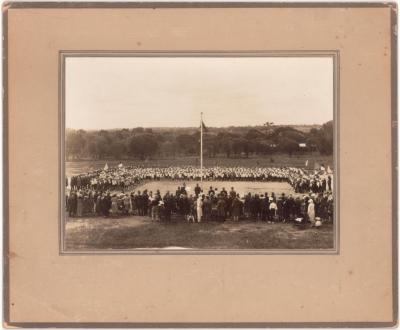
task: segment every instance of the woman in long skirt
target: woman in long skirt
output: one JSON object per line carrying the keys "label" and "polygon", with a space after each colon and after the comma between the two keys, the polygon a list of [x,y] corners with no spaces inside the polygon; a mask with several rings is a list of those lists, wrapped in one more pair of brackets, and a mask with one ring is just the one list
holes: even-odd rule
{"label": "woman in long skirt", "polygon": [[312,226],[314,226],[315,222],[315,207],[314,203],[312,199],[310,199],[309,202],[307,214],[308,214],[309,221],[310,221]]}
{"label": "woman in long skirt", "polygon": [[197,221],[200,222],[201,222],[201,221],[203,214],[203,202],[200,196],[197,199],[196,203],[197,213]]}

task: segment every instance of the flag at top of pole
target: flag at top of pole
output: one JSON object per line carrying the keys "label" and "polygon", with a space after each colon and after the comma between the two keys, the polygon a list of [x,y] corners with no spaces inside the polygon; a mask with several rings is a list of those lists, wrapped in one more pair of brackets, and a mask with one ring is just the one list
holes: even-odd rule
{"label": "flag at top of pole", "polygon": [[[208,129],[204,123],[203,119],[201,118],[201,130],[202,128],[203,132],[206,132]],[[201,112],[201,117],[202,117],[202,113]]]}

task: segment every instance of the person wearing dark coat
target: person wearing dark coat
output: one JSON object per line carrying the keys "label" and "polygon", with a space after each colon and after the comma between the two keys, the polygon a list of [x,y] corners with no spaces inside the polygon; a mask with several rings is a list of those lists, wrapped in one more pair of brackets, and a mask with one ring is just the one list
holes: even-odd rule
{"label": "person wearing dark coat", "polygon": [[243,204],[240,198],[239,194],[237,194],[232,201],[232,212],[233,220],[235,221],[239,221],[239,217],[241,216],[243,207]]}
{"label": "person wearing dark coat", "polygon": [[104,199],[104,216],[108,217],[109,215],[109,214],[111,207],[112,204],[110,192],[109,194],[108,192]]}
{"label": "person wearing dark coat", "polygon": [[178,201],[180,205],[181,211],[181,213],[186,220],[187,217],[190,213],[190,202],[187,196],[188,195],[181,195],[181,196]]}
{"label": "person wearing dark coat", "polygon": [[77,216],[80,217],[83,215],[83,197],[79,192],[79,195],[77,197]]}
{"label": "person wearing dark coat", "polygon": [[180,194],[182,194],[186,195],[187,194],[186,187],[185,183],[184,182],[180,190]]}
{"label": "person wearing dark coat", "polygon": [[283,221],[284,219],[283,215],[284,211],[283,210],[285,198],[284,194],[283,193],[281,197],[277,199],[277,207],[278,221]]}
{"label": "person wearing dark coat", "polygon": [[130,195],[131,202],[132,208],[132,213],[133,215],[137,215],[138,209],[137,202],[137,198],[133,191]]}
{"label": "person wearing dark coat", "polygon": [[285,211],[285,219],[288,221],[294,220],[293,219],[295,212],[295,203],[294,199],[292,195],[290,195],[288,199],[285,202],[285,207],[284,205]]}
{"label": "person wearing dark coat", "polygon": [[77,188],[80,189],[81,187],[81,178],[79,175],[77,178]]}
{"label": "person wearing dark coat", "polygon": [[201,189],[198,183],[197,183],[195,188],[194,190],[196,197],[197,198],[201,192]]}
{"label": "person wearing dark coat", "polygon": [[211,212],[212,208],[211,201],[209,196],[205,196],[205,198],[203,202],[203,216],[204,220],[210,220],[211,218]]}
{"label": "person wearing dark coat", "polygon": [[256,221],[259,219],[261,212],[261,201],[258,194],[256,194],[252,197],[251,202],[251,211],[253,219]]}
{"label": "person wearing dark coat", "polygon": [[301,201],[300,197],[297,197],[294,202],[294,216],[297,218],[302,217],[301,211],[302,199]]}
{"label": "person wearing dark coat", "polygon": [[226,207],[226,214],[227,218],[231,217],[232,216],[231,212],[232,214],[232,202],[235,197],[232,197],[230,194],[226,199],[225,197]]}
{"label": "person wearing dark coat", "polygon": [[301,203],[300,210],[300,214],[303,219],[303,223],[307,222],[308,218],[307,214],[308,204],[307,200],[305,198]]}
{"label": "person wearing dark coat", "polygon": [[226,204],[225,199],[221,196],[218,200],[217,204],[218,218],[223,221],[225,221],[226,215]]}
{"label": "person wearing dark coat", "polygon": [[75,190],[76,188],[77,190],[77,183],[76,185],[77,181],[77,178],[74,176],[72,176],[70,180],[71,189]]}
{"label": "person wearing dark coat", "polygon": [[76,192],[71,192],[69,196],[68,202],[68,206],[69,216],[71,217],[76,216],[77,210],[77,195],[74,193]]}
{"label": "person wearing dark coat", "polygon": [[142,207],[142,214],[143,216],[147,216],[148,212],[149,200],[149,196],[147,190],[145,190],[142,195],[142,199],[141,203]]}
{"label": "person wearing dark coat", "polygon": [[245,217],[248,219],[251,213],[251,199],[252,201],[251,194],[249,193],[245,196],[244,205],[244,209],[243,209]]}
{"label": "person wearing dark coat", "polygon": [[171,215],[173,208],[173,199],[169,192],[167,192],[163,199],[164,203],[164,214],[165,220],[169,222],[171,219]]}
{"label": "person wearing dark coat", "polygon": [[65,197],[65,211],[69,211],[69,204],[68,206],[69,201],[69,197],[67,194]]}
{"label": "person wearing dark coat", "polygon": [[137,198],[138,215],[143,216],[144,214],[144,208],[143,204],[144,200],[142,196],[142,194],[139,190],[136,198]]}
{"label": "person wearing dark coat", "polygon": [[326,191],[327,186],[327,182],[325,178],[322,180],[322,189],[321,187],[322,192]]}
{"label": "person wearing dark coat", "polygon": [[269,218],[269,198],[267,193],[265,197],[261,201],[261,220],[264,221],[268,220]]}

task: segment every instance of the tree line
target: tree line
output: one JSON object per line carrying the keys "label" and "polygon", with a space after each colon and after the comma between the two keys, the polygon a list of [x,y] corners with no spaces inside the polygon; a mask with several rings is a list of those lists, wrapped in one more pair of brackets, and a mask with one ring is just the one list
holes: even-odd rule
{"label": "tree line", "polygon": [[[91,159],[95,160],[108,159],[119,159],[136,158],[140,159],[155,158],[162,158],[199,155],[200,145],[200,133],[198,128],[163,128],[157,129],[139,127],[131,129],[97,130],[80,130],[66,129],[66,159]],[[203,151],[205,157],[248,157],[252,155],[270,155],[275,153],[296,154],[310,152],[318,152],[323,155],[331,155],[333,151],[333,122],[329,121],[318,128],[312,128],[308,131],[301,131],[291,126],[276,126],[270,125],[238,129],[222,128],[209,128],[203,135],[204,146]]]}

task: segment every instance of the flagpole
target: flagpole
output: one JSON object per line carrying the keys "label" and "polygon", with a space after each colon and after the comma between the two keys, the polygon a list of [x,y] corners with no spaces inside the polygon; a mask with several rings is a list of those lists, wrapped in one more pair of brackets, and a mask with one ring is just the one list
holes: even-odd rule
{"label": "flagpole", "polygon": [[201,132],[200,137],[200,167],[201,183],[203,180],[203,121],[202,117],[203,113],[201,111],[200,134]]}

